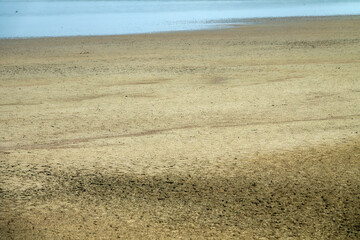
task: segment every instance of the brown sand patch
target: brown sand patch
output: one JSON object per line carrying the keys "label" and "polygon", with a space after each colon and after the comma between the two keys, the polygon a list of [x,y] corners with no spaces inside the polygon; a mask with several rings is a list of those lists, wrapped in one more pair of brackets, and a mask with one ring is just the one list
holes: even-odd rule
{"label": "brown sand patch", "polygon": [[253,20],[262,23],[234,29],[144,35],[37,39],[4,39],[0,40],[0,215],[0,237],[6,239],[140,239],[198,238],[237,239],[358,239],[360,230],[360,161],[360,99],[359,16],[342,17],[266,19]]}

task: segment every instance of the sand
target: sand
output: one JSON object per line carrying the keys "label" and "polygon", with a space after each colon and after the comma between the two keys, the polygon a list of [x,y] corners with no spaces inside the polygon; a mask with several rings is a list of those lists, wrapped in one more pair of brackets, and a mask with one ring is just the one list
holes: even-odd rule
{"label": "sand", "polygon": [[360,16],[342,16],[248,20],[252,25],[220,30],[116,36],[24,39],[0,39],[0,239],[193,239],[215,238],[220,239],[359,239],[360,233]]}

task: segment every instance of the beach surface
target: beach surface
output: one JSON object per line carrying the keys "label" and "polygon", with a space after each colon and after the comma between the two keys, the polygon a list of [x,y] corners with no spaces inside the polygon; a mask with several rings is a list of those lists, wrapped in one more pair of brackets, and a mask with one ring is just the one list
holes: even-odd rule
{"label": "beach surface", "polygon": [[282,18],[249,20],[250,25],[220,30],[114,36],[17,39],[0,39],[0,234],[2,239],[165,239],[173,238],[196,239],[214,238],[221,239],[360,239],[360,16],[340,16],[336,17]]}

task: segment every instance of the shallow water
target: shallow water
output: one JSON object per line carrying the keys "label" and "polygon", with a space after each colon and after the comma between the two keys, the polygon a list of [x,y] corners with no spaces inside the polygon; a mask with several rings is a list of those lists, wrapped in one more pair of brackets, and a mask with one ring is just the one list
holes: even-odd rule
{"label": "shallow water", "polygon": [[99,1],[95,0],[87,1],[64,1],[60,0],[36,1],[6,1],[0,0],[0,38],[56,36],[101,35],[107,35],[130,34],[175,31],[205,29],[217,27],[225,27],[229,24],[241,22],[241,18],[268,17],[302,16],[348,15],[353,14],[360,14],[360,1],[310,0],[301,1],[297,0],[290,1],[278,0],[219,1],[213,0],[191,1],[166,0],[150,1]]}

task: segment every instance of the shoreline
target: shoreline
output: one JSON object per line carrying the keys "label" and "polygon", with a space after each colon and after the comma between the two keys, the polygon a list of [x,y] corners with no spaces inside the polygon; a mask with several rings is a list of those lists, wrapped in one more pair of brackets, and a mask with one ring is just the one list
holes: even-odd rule
{"label": "shoreline", "polygon": [[360,16],[258,20],[261,24],[229,29],[132,35],[14,39],[0,39],[0,194],[0,234],[6,239],[18,238],[35,239],[84,239],[95,238],[146,239],[214,238],[218,239],[303,238],[359,239],[360,203],[360,110],[357,104],[360,100],[360,30]]}
{"label": "shoreline", "polygon": [[229,21],[239,21],[245,24],[228,24],[221,26],[216,27],[216,26],[203,29],[190,30],[170,31],[150,32],[146,33],[146,32],[142,33],[132,34],[120,34],[98,35],[80,35],[58,36],[53,36],[31,37],[15,37],[1,38],[0,36],[0,40],[15,40],[38,39],[66,38],[82,38],[91,37],[89,38],[96,37],[110,37],[131,36],[135,36],[163,34],[194,32],[209,31],[218,31],[235,28],[251,26],[255,24],[259,24],[271,22],[282,21],[301,21],[308,20],[306,21],[317,20],[321,20],[341,18],[356,18],[360,16],[358,13],[354,15],[338,15],[316,16],[299,16],[277,17],[261,17],[247,18],[231,19],[217,20],[219,21],[214,20],[214,22]]}

